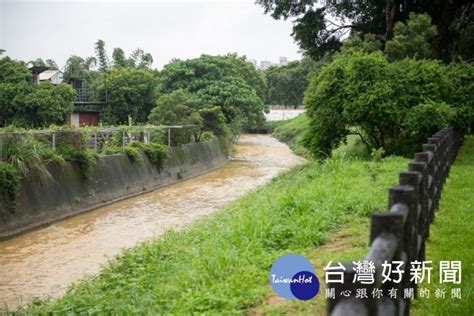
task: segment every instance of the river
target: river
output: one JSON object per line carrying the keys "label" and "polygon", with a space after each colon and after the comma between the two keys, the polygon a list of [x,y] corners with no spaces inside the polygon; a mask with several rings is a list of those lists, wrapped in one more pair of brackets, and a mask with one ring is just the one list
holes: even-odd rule
{"label": "river", "polygon": [[252,189],[262,185],[280,172],[298,164],[303,163],[304,159],[293,154],[286,145],[267,135],[243,135],[234,146],[233,159],[224,166],[208,173],[97,209],[53,224],[44,228],[38,229],[8,240],[0,242],[0,311],[5,305],[10,309],[29,302],[34,298],[57,297],[64,293],[69,285],[85,276],[98,273],[103,265],[107,263],[110,257],[118,254],[123,248],[130,247],[140,242],[157,236],[170,229],[181,229],[198,218],[209,214]]}

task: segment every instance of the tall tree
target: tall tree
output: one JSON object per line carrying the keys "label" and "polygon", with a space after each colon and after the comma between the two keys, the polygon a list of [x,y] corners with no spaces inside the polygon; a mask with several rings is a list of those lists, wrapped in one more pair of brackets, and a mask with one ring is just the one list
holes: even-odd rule
{"label": "tall tree", "polygon": [[100,71],[105,71],[108,67],[109,62],[105,47],[105,42],[100,39],[96,42],[95,47],[95,51]]}
{"label": "tall tree", "polygon": [[[452,25],[460,11],[466,10],[472,12],[471,0],[390,0],[386,1],[374,0],[330,0],[322,2],[315,0],[256,0],[274,19],[286,19],[291,17],[295,18],[292,35],[303,51],[314,58],[319,58],[325,54],[336,51],[340,48],[342,39],[349,31],[353,34],[361,35],[369,33],[373,34],[384,43],[393,38],[396,21],[406,22],[410,13],[426,13],[431,16],[433,22],[437,27],[437,34],[431,44],[431,57],[436,58],[446,58],[450,42],[459,40],[455,35],[461,33],[468,23],[460,24],[460,29],[452,29]],[[472,19],[472,15],[465,14],[464,19]]]}

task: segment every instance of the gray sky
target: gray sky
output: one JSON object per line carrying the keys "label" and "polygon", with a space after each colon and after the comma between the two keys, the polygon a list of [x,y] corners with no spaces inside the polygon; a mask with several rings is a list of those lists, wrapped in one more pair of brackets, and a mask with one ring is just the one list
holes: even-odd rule
{"label": "gray sky", "polygon": [[184,59],[196,57],[203,53],[215,55],[236,52],[240,55],[246,55],[248,59],[267,60],[278,63],[278,57],[285,56],[290,60],[301,59],[297,46],[290,35],[292,27],[291,21],[278,21],[263,13],[263,8],[255,4],[253,0],[228,1],[224,0],[218,1],[110,1],[106,0],[88,1],[51,0],[43,1],[0,0],[0,48],[6,49],[8,55],[16,59],[28,61],[40,57],[44,59],[53,58],[61,68],[69,56],[74,54],[84,57],[94,55],[94,44],[98,38],[105,40],[109,58],[114,47],[122,47],[127,55],[133,50],[138,47],[152,54],[154,59],[153,67],[160,68],[174,58]]}

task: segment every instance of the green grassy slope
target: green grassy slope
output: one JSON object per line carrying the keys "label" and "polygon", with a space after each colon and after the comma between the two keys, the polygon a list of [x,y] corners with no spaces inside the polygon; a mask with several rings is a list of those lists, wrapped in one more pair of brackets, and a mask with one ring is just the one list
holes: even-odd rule
{"label": "green grassy slope", "polygon": [[298,253],[309,256],[314,255],[315,246],[322,244],[333,234],[336,228],[345,223],[354,223],[366,218],[371,211],[385,209],[387,188],[397,182],[399,172],[406,168],[407,159],[392,157],[383,160],[369,176],[367,170],[373,168],[370,162],[335,158],[321,164],[313,162],[305,166],[298,167],[278,177],[265,186],[248,194],[217,213],[201,220],[183,232],[171,232],[156,240],[144,243],[125,252],[114,260],[97,276],[78,282],[63,298],[31,308],[28,312],[113,313],[123,314],[143,312],[180,315],[194,313],[240,313],[248,311],[271,295],[267,285],[270,267],[279,256],[286,253]]}
{"label": "green grassy slope", "polygon": [[[430,284],[421,286],[430,289],[430,298],[419,298],[414,302],[413,315],[474,315],[474,253],[473,249],[474,241],[473,227],[474,219],[474,137],[467,138],[456,160],[451,169],[449,178],[443,189],[439,210],[436,214],[435,222],[432,226],[426,248],[426,260],[433,260],[432,280]],[[459,259],[462,263],[462,284],[440,284],[439,273],[439,261],[453,261]],[[461,288],[462,299],[451,298],[451,288]],[[446,291],[446,299],[435,298],[435,292],[437,288]]]}

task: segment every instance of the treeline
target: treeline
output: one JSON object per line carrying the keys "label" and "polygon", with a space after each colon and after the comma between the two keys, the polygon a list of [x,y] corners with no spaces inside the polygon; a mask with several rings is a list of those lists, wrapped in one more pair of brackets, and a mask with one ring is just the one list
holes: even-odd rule
{"label": "treeline", "polygon": [[195,127],[173,132],[173,144],[194,141],[199,141],[202,135],[223,135],[229,133],[237,133],[245,128],[254,128],[263,124],[264,120],[266,86],[264,76],[242,57],[232,54],[221,56],[213,56],[203,55],[198,58],[187,60],[174,60],[167,64],[162,71],[151,69],[153,57],[139,48],[127,57],[122,49],[115,47],[110,59],[103,41],[96,42],[95,56],[89,57],[71,56],[63,69],[65,83],[56,86],[48,83],[38,85],[32,84],[32,75],[27,66],[50,66],[54,69],[56,64],[51,60],[45,61],[38,59],[28,64],[5,56],[0,59],[0,126],[12,125],[27,128],[46,127],[52,124],[65,124],[67,115],[74,109],[72,105],[76,92],[70,85],[79,79],[89,100],[104,101],[100,120],[107,125],[113,125],[133,123],[150,123],[160,125],[191,125]]}
{"label": "treeline", "polygon": [[349,134],[357,134],[361,143],[370,151],[379,149],[387,154],[410,155],[419,148],[420,143],[443,127],[450,125],[456,127],[459,132],[470,133],[474,128],[474,36],[474,4],[470,1],[454,0],[426,1],[327,1],[316,6],[316,1],[290,1],[258,0],[258,4],[275,19],[295,18],[292,35],[305,56],[322,63],[310,76],[309,85],[305,93],[304,102],[309,120],[309,129],[306,133],[304,144],[317,157],[324,157],[331,154],[332,150],[346,141]]}

